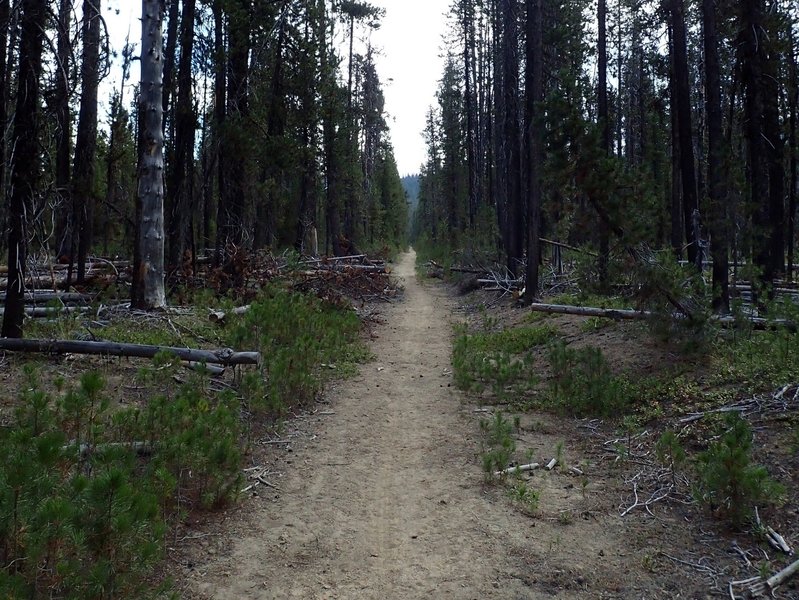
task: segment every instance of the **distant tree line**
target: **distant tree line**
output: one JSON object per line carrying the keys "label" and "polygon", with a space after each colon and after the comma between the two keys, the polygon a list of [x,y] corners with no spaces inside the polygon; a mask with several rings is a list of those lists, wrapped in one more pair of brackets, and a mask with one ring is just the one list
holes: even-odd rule
{"label": "distant tree line", "polygon": [[528,301],[537,293],[540,235],[593,246],[598,254],[596,277],[607,284],[616,258],[641,245],[657,250],[670,248],[674,256],[696,265],[712,256],[714,309],[729,311],[729,261],[750,266],[761,289],[767,291],[776,279],[793,277],[797,178],[797,37],[799,6],[788,0],[456,0],[452,6],[448,51],[435,106],[429,112],[426,133],[427,155],[420,181],[420,203],[413,227],[415,237],[453,246],[469,239],[499,250],[514,274],[526,260]]}

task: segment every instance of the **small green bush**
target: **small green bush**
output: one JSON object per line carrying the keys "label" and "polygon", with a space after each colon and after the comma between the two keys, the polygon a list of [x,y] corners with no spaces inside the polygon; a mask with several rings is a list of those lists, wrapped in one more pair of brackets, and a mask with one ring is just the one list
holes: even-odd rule
{"label": "small green bush", "polygon": [[766,467],[752,463],[751,455],[753,438],[751,427],[738,413],[728,413],[725,418],[727,429],[720,440],[712,443],[708,449],[699,455],[697,463],[698,480],[696,492],[697,499],[708,507],[716,514],[727,518],[733,526],[739,527],[752,512],[755,505],[762,503],[775,503],[784,493],[784,488],[769,477]]}
{"label": "small green bush", "polygon": [[461,327],[457,330],[453,350],[454,382],[462,389],[479,392],[489,386],[498,397],[505,397],[509,387],[525,388],[534,384],[536,379],[531,367],[530,352],[551,340],[557,334],[554,328],[547,326],[530,326],[509,329],[497,332],[485,332],[469,333],[465,327]]}
{"label": "small green bush", "polygon": [[600,348],[588,347],[577,349],[569,348],[563,341],[550,345],[549,360],[552,371],[552,377],[549,383],[549,397],[554,404],[569,413],[579,416],[614,416],[623,412],[629,406],[632,395],[632,386],[623,378],[614,376]]}
{"label": "small green bush", "polygon": [[291,407],[313,400],[330,372],[348,375],[353,369],[352,365],[367,358],[370,354],[359,340],[360,322],[354,311],[332,305],[312,296],[293,292],[277,287],[269,287],[244,315],[229,326],[229,343],[236,348],[258,349],[262,357],[262,385],[251,387],[253,408],[261,408],[278,415],[283,414]]}
{"label": "small green bush", "polygon": [[494,472],[504,470],[510,462],[516,449],[516,443],[513,435],[514,429],[518,427],[518,423],[512,423],[506,419],[501,410],[497,411],[491,420],[481,420],[480,425],[481,429],[484,434],[482,458],[482,466],[487,479],[492,479]]}
{"label": "small green bush", "polygon": [[[102,378],[95,373],[84,373],[77,388],[66,390],[60,381],[61,395],[54,399],[44,392],[33,369],[27,369],[28,379],[11,427],[0,429],[0,573],[0,598],[68,598],[72,599],[155,598],[164,590],[146,585],[154,564],[161,558],[169,519],[180,516],[191,503],[217,504],[232,496],[239,487],[238,406],[231,398],[208,398],[199,379],[139,409],[110,410]],[[171,363],[161,355],[158,373]]]}

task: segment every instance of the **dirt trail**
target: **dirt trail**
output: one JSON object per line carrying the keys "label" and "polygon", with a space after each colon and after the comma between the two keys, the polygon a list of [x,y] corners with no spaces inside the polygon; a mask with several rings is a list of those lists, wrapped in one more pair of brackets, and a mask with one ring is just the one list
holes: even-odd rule
{"label": "dirt trail", "polygon": [[531,590],[523,580],[521,557],[511,555],[535,530],[504,501],[496,502],[483,489],[477,457],[479,443],[475,421],[463,417],[458,391],[450,383],[451,328],[448,302],[443,291],[417,283],[414,271],[415,253],[404,254],[394,273],[405,281],[405,299],[388,311],[386,324],[372,346],[377,360],[361,368],[361,374],[331,392],[329,411],[316,420],[314,441],[295,449],[279,483],[280,493],[248,502],[246,524],[236,526],[230,546],[212,550],[191,571],[188,595],[215,598],[383,598],[530,598]]}

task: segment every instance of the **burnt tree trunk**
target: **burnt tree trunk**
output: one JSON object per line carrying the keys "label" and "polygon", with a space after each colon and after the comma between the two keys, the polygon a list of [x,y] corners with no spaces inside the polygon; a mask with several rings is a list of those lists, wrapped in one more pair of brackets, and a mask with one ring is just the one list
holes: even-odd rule
{"label": "burnt tree trunk", "polygon": [[526,290],[524,300],[528,305],[537,297],[539,280],[540,238],[539,232],[542,197],[542,174],[544,156],[542,119],[540,114],[543,98],[543,0],[526,0],[527,15],[526,78],[527,94],[525,112],[525,135],[528,152],[526,169],[527,177],[527,235],[526,239],[527,255],[525,278]]}
{"label": "burnt tree trunk", "polygon": [[703,0],[702,9],[704,36],[705,70],[706,90],[705,105],[708,135],[708,155],[707,159],[710,224],[712,240],[713,274],[713,309],[716,313],[725,314],[729,312],[729,268],[728,261],[729,243],[727,197],[723,171],[724,141],[722,122],[721,88],[715,0]]}
{"label": "burnt tree trunk", "polygon": [[[598,0],[598,44],[597,48],[598,74],[597,105],[601,147],[604,154],[610,154],[611,148],[609,116],[607,89],[607,53],[606,0]],[[600,283],[604,286],[608,283],[608,273],[610,238],[609,225],[600,217],[599,222],[599,247],[598,270]],[[598,202],[604,203],[604,199],[597,199]]]}
{"label": "burnt tree trunk", "polygon": [[790,159],[789,163],[790,179],[787,226],[787,248],[788,252],[787,269],[787,278],[790,282],[793,278],[793,266],[795,242],[795,229],[797,190],[797,174],[797,106],[799,102],[799,82],[797,80],[796,48],[792,24],[788,22],[789,58],[789,145]]}
{"label": "burnt tree trunk", "polygon": [[214,150],[217,170],[217,187],[216,250],[214,254],[214,264],[218,265],[221,260],[223,249],[223,236],[220,230],[224,222],[226,211],[225,201],[226,197],[224,193],[226,178],[226,158],[223,150],[224,130],[226,123],[226,100],[227,96],[226,61],[224,15],[222,4],[222,0],[214,0],[212,4],[214,23]]}
{"label": "burnt tree trunk", "polygon": [[[682,187],[682,203],[683,221],[689,263],[695,264],[702,259],[699,249],[699,240],[695,239],[694,220],[694,212],[698,210],[697,191],[691,119],[691,102],[687,53],[687,42],[683,0],[671,0],[670,5],[673,38],[674,94],[677,130],[679,143],[679,153],[680,175]],[[697,266],[701,269],[701,263]]]}
{"label": "burnt tree trunk", "polygon": [[3,318],[2,337],[22,338],[24,313],[24,284],[27,254],[27,221],[37,190],[40,169],[39,126],[40,80],[42,70],[42,54],[48,7],[47,0],[23,0],[22,5],[19,72],[18,77],[18,89],[11,142],[15,150],[10,179],[11,187],[8,215],[8,283]]}
{"label": "burnt tree trunk", "polygon": [[71,136],[70,85],[71,54],[70,21],[73,5],[72,0],[60,0],[57,27],[57,41],[54,95],[56,129],[55,152],[56,236],[56,258],[72,256],[70,224],[70,182]]}
{"label": "burnt tree trunk", "polygon": [[[768,173],[765,167],[764,120],[764,67],[765,39],[764,16],[761,0],[747,0],[742,2],[740,27],[741,37],[739,48],[741,55],[741,76],[744,89],[744,134],[747,144],[747,155],[749,188],[753,227],[752,238],[753,263],[760,268],[760,287],[770,290],[774,275],[774,262],[771,255],[772,248],[768,236],[770,226]],[[757,288],[753,286],[753,302],[763,308],[763,304],[758,302]]]}
{"label": "burnt tree trunk", "polygon": [[185,251],[191,247],[190,233],[192,229],[193,212],[192,207],[194,144],[196,118],[193,102],[192,59],[194,34],[195,0],[183,0],[183,9],[181,19],[180,46],[180,56],[178,68],[177,95],[177,102],[174,108],[175,134],[173,145],[173,160],[169,167],[170,176],[167,187],[168,204],[170,208],[169,231],[169,257],[168,264],[173,268],[177,268],[181,265]]}
{"label": "burnt tree trunk", "polygon": [[516,276],[523,253],[525,212],[521,194],[521,144],[519,126],[519,67],[518,44],[518,13],[515,0],[501,0],[502,12],[502,46],[501,50],[503,75],[502,88],[504,111],[503,117],[502,146],[504,157],[504,175],[507,193],[507,266],[512,275]]}
{"label": "burnt tree trunk", "polygon": [[219,226],[224,245],[231,244],[239,247],[245,240],[245,233],[251,230],[248,221],[249,200],[251,192],[249,181],[249,134],[247,130],[249,115],[249,57],[251,40],[250,3],[246,0],[238,0],[229,3],[228,10],[227,107],[223,137],[222,153],[227,155],[224,165],[226,172],[224,186],[219,189],[225,200],[219,204],[225,208]]}
{"label": "burnt tree trunk", "polygon": [[77,246],[77,281],[81,283],[85,280],[85,267],[87,255],[92,244],[95,201],[94,192],[95,161],[97,140],[100,35],[101,19],[101,0],[83,0],[83,46],[81,70],[81,94],[78,125],[75,148],[74,171],[72,190],[72,221],[73,249]]}
{"label": "burnt tree trunk", "polygon": [[137,260],[134,266],[134,287],[132,293],[132,306],[144,309],[162,308],[166,305],[164,281],[164,214],[163,210],[164,190],[163,174],[164,166],[163,146],[164,142],[163,123],[163,64],[162,49],[163,39],[162,28],[164,13],[164,0],[142,0],[142,42],[140,95],[141,137],[141,151],[137,201],[137,214],[142,215],[137,225]]}

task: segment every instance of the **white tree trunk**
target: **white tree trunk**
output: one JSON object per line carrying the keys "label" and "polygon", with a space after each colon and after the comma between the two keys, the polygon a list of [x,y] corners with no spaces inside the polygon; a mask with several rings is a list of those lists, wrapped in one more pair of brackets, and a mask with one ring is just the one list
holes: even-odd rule
{"label": "white tree trunk", "polygon": [[140,290],[134,290],[133,304],[139,308],[150,309],[163,308],[166,304],[164,278],[164,216],[163,201],[164,197],[163,112],[162,102],[163,90],[163,61],[162,50],[163,40],[162,27],[165,7],[164,0],[142,0],[142,33],[140,111],[142,134],[138,195],[141,211],[141,217],[137,239],[140,262],[138,266],[137,280]]}

